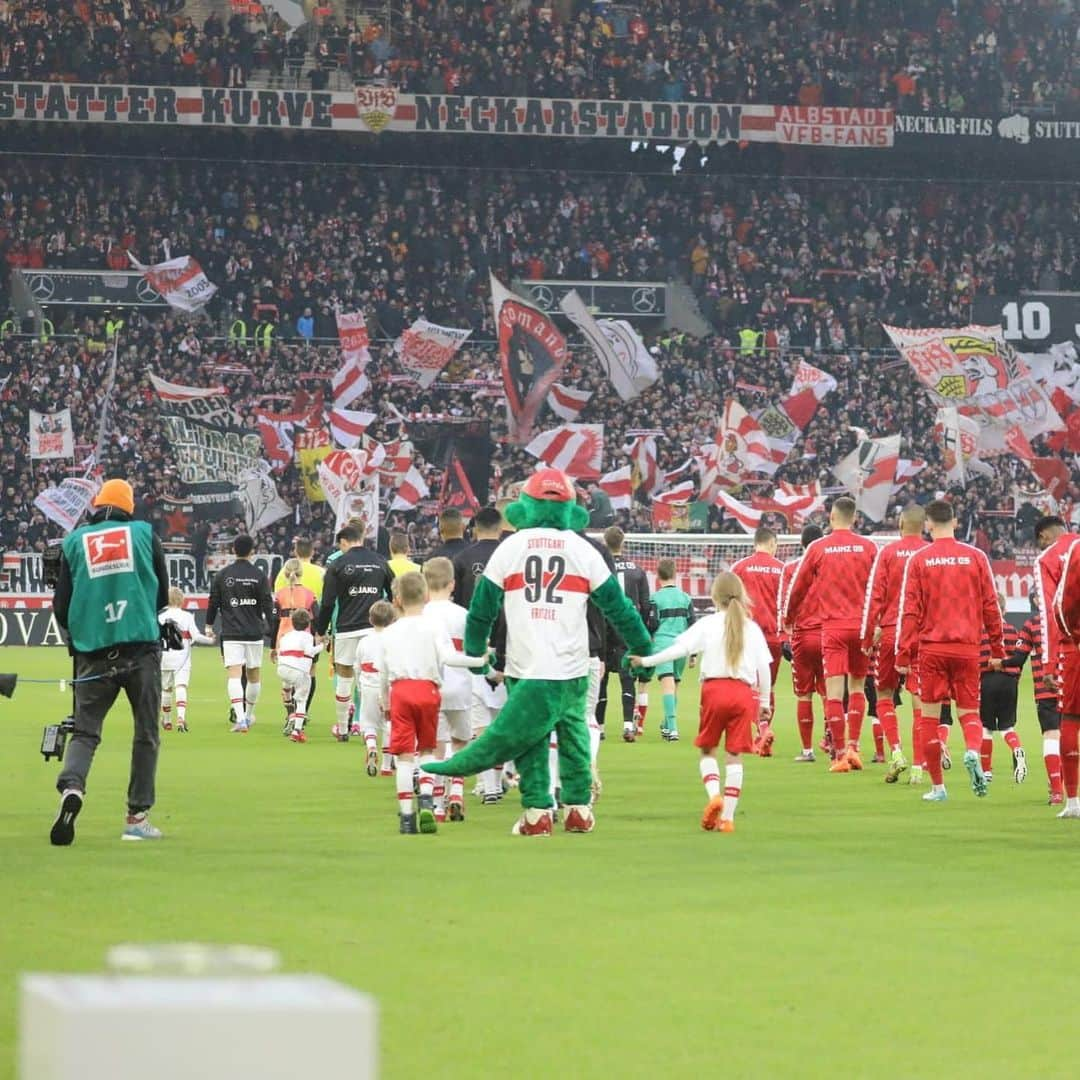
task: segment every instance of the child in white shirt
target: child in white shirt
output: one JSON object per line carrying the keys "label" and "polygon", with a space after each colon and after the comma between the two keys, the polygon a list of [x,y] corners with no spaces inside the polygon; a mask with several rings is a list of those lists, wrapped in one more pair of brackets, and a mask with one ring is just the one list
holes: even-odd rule
{"label": "child in white shirt", "polygon": [[[770,652],[761,628],[749,618],[746,595],[740,578],[729,572],[721,572],[713,582],[712,597],[717,611],[693,624],[665,648],[647,657],[631,657],[631,665],[651,667],[700,653],[701,701],[699,732],[695,742],[701,751],[700,774],[710,800],[702,817],[702,826],[706,831],[733,832],[735,810],[741,791],[744,770],[739,755],[752,749],[752,726],[755,719],[770,719]],[[723,739],[727,758],[724,790],[721,797],[715,750]]]}
{"label": "child in white shirt", "polygon": [[[389,723],[380,702],[383,659],[382,631],[396,620],[396,612],[392,604],[386,601],[378,601],[372,605],[368,617],[374,632],[360,639],[356,664],[357,686],[360,696],[359,723],[366,747],[366,770],[369,777],[393,775],[393,759],[389,751]],[[381,735],[382,753],[382,767],[378,763],[378,735]]]}
{"label": "child in white shirt", "polygon": [[291,710],[286,724],[285,733],[294,743],[307,743],[307,737],[304,728],[307,717],[307,704],[311,683],[312,662],[323,650],[323,646],[316,643],[310,630],[311,614],[303,609],[294,609],[291,618],[293,628],[282,635],[272,656],[276,658],[278,675],[282,685],[283,698]]}
{"label": "child in white shirt", "polygon": [[191,656],[193,643],[213,644],[215,639],[211,628],[204,634],[199,631],[193,614],[184,608],[184,595],[180,589],[173,587],[169,590],[169,607],[158,615],[159,623],[172,622],[177,626],[184,644],[181,650],[163,650],[161,657],[162,687],[161,714],[162,727],[166,731],[173,730],[173,707],[175,702],[176,726],[178,733],[186,733],[188,729],[186,718],[187,695],[191,672]]}

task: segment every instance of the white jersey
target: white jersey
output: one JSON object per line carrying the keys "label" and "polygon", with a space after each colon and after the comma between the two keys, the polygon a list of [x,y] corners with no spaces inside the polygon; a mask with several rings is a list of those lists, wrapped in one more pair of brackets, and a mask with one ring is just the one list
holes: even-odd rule
{"label": "white jersey", "polygon": [[589,649],[586,608],[590,593],[605,583],[613,575],[601,555],[588,541],[572,532],[540,527],[516,533],[504,539],[492,554],[483,575],[503,591],[507,628],[506,675],[513,678],[564,680],[586,676],[589,669]]}
{"label": "white jersey", "polygon": [[767,705],[770,697],[771,683],[770,665],[771,655],[764,634],[758,624],[750,620],[746,620],[743,648],[739,663],[733,667],[728,662],[724,646],[726,612],[720,611],[702,618],[681,634],[669,646],[642,660],[650,667],[686,656],[700,654],[700,674],[702,679],[721,678],[742,680],[755,689],[762,703]]}
{"label": "white jersey", "polygon": [[294,630],[287,631],[280,639],[276,648],[279,667],[293,668],[310,675],[313,658],[323,651],[323,646],[316,644],[312,635],[308,630]]}
{"label": "white jersey", "polygon": [[402,680],[421,680],[433,682],[441,687],[445,666],[468,667],[468,659],[465,654],[455,649],[449,635],[437,620],[419,614],[403,616],[380,633],[383,647],[383,661],[380,681],[382,693],[386,694],[391,683]]}
{"label": "white jersey", "polygon": [[190,664],[193,643],[212,644],[214,640],[199,631],[193,614],[185,609],[170,607],[158,614],[159,625],[169,621],[176,623],[183,641],[183,648],[176,650],[162,650],[161,667],[163,671],[178,671]]}
{"label": "white jersey", "polygon": [[[431,619],[448,635],[455,649],[461,651],[463,647],[467,610],[451,600],[428,601],[424,611],[424,617]],[[471,707],[472,689],[470,672],[465,669],[450,667],[444,669],[442,683],[442,705],[444,710],[466,710]]]}
{"label": "white jersey", "polygon": [[382,631],[377,631],[368,635],[361,640],[358,649],[356,668],[358,675],[358,682],[362,691],[366,689],[378,693],[381,681],[381,672],[384,660],[383,654]]}

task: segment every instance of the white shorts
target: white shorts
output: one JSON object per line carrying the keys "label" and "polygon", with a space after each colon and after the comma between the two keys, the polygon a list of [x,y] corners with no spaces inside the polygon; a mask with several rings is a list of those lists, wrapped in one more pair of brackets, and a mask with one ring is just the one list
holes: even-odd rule
{"label": "white shorts", "polygon": [[171,691],[176,687],[187,687],[190,682],[191,666],[189,662],[176,670],[163,669],[161,673],[162,685],[163,692],[166,690]]}
{"label": "white shorts", "polygon": [[441,743],[453,740],[467,743],[472,737],[472,721],[471,710],[467,709],[440,710],[437,732],[437,741]]}
{"label": "white shorts", "polygon": [[367,629],[359,630],[336,634],[333,639],[333,663],[349,667],[355,667],[357,662],[360,642],[375,631],[371,628]]}
{"label": "white shorts", "polygon": [[311,685],[311,675],[297,668],[286,665],[278,665],[277,673],[283,689],[289,688],[293,691],[295,709],[299,712],[305,712],[307,704],[307,698]]}
{"label": "white shorts", "polygon": [[473,675],[473,693],[471,705],[471,717],[473,729],[478,730],[488,727],[498,715],[507,699],[507,690],[504,682],[492,687],[483,676]]}
{"label": "white shorts", "polygon": [[262,641],[226,641],[222,643],[224,667],[242,666],[248,669],[257,669],[261,667],[264,647]]}

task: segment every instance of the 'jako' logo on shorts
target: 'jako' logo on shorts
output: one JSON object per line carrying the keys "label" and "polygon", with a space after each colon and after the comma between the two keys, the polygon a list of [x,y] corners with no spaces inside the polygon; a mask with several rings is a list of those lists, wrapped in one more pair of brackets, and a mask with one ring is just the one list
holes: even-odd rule
{"label": "'jako' logo on shorts", "polygon": [[84,534],[82,539],[88,574],[92,578],[130,571],[134,569],[130,531],[126,528],[121,527]]}

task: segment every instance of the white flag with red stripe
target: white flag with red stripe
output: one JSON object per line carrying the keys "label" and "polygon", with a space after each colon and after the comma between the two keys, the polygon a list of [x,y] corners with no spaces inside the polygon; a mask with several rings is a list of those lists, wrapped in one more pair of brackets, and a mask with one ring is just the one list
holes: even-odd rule
{"label": "white flag with red stripe", "polygon": [[571,422],[575,421],[585,405],[593,395],[591,391],[584,391],[558,383],[554,383],[548,396],[548,404],[552,411],[563,420]]}
{"label": "white flag with red stripe", "polygon": [[598,484],[601,489],[608,497],[614,510],[622,510],[630,508],[632,500],[632,490],[631,467],[627,465],[621,468],[605,474],[599,478]]}
{"label": "white flag with red stripe", "polygon": [[667,490],[652,496],[653,501],[668,504],[686,503],[693,499],[695,485],[693,480],[688,480]]}
{"label": "white flag with red stripe", "polygon": [[727,399],[716,441],[719,451],[716,457],[716,468],[720,477],[736,482],[749,473],[763,473],[770,476],[774,475],[782,461],[775,460],[769,439],[760,425],[735,399]]}
{"label": "white flag with red stripe", "polygon": [[141,264],[129,251],[128,257],[133,266],[142,273],[144,279],[167,303],[170,307],[190,313],[199,311],[216,293],[217,287],[209,281],[199,263],[190,256],[182,256],[152,265]]}
{"label": "white flag with red stripe", "polygon": [[885,518],[893,488],[899,457],[900,435],[879,438],[872,438],[861,441],[855,449],[832,468],[834,474],[855,499],[857,509],[870,520],[877,522]]}
{"label": "white flag with red stripe", "polygon": [[403,332],[393,346],[403,369],[411,374],[424,389],[428,388],[472,333],[471,329],[460,329],[441,326],[420,317]]}
{"label": "white flag with red stripe", "polygon": [[412,465],[403,479],[391,504],[390,509],[407,511],[415,508],[421,500],[428,497],[430,493],[428,486],[416,466]]}
{"label": "white flag with red stripe", "polygon": [[255,413],[256,421],[267,459],[274,468],[285,468],[293,461],[295,456],[294,441],[295,420],[291,415],[274,413],[263,409],[257,409]]}
{"label": "white flag with red stripe", "polygon": [[804,360],[800,360],[796,370],[789,396],[782,403],[783,410],[800,430],[805,430],[824,398],[839,387],[837,381],[831,374],[808,363]]}
{"label": "white flag with red stripe", "polygon": [[355,359],[346,358],[332,379],[332,389],[334,406],[339,409],[345,409],[358,398],[368,391],[370,383],[362,368]]}
{"label": "white flag with red stripe", "polygon": [[376,417],[377,413],[364,411],[356,411],[335,407],[329,411],[329,418],[332,436],[338,445],[348,448],[356,447],[367,428]]}
{"label": "white flag with red stripe", "polygon": [[542,433],[534,438],[525,448],[528,453],[552,467],[562,470],[575,479],[597,479],[601,474],[604,440],[603,424],[574,424],[570,423]]}
{"label": "white flag with red stripe", "polygon": [[648,435],[635,437],[628,450],[631,461],[631,472],[633,491],[642,488],[650,495],[659,488],[662,482],[659,471],[656,440],[655,436]]}
{"label": "white flag with red stripe", "polygon": [[740,524],[746,532],[752,532],[759,527],[763,515],[763,511],[755,509],[736,499],[728,493],[721,490],[717,491],[714,501],[716,505],[724,510]]}

